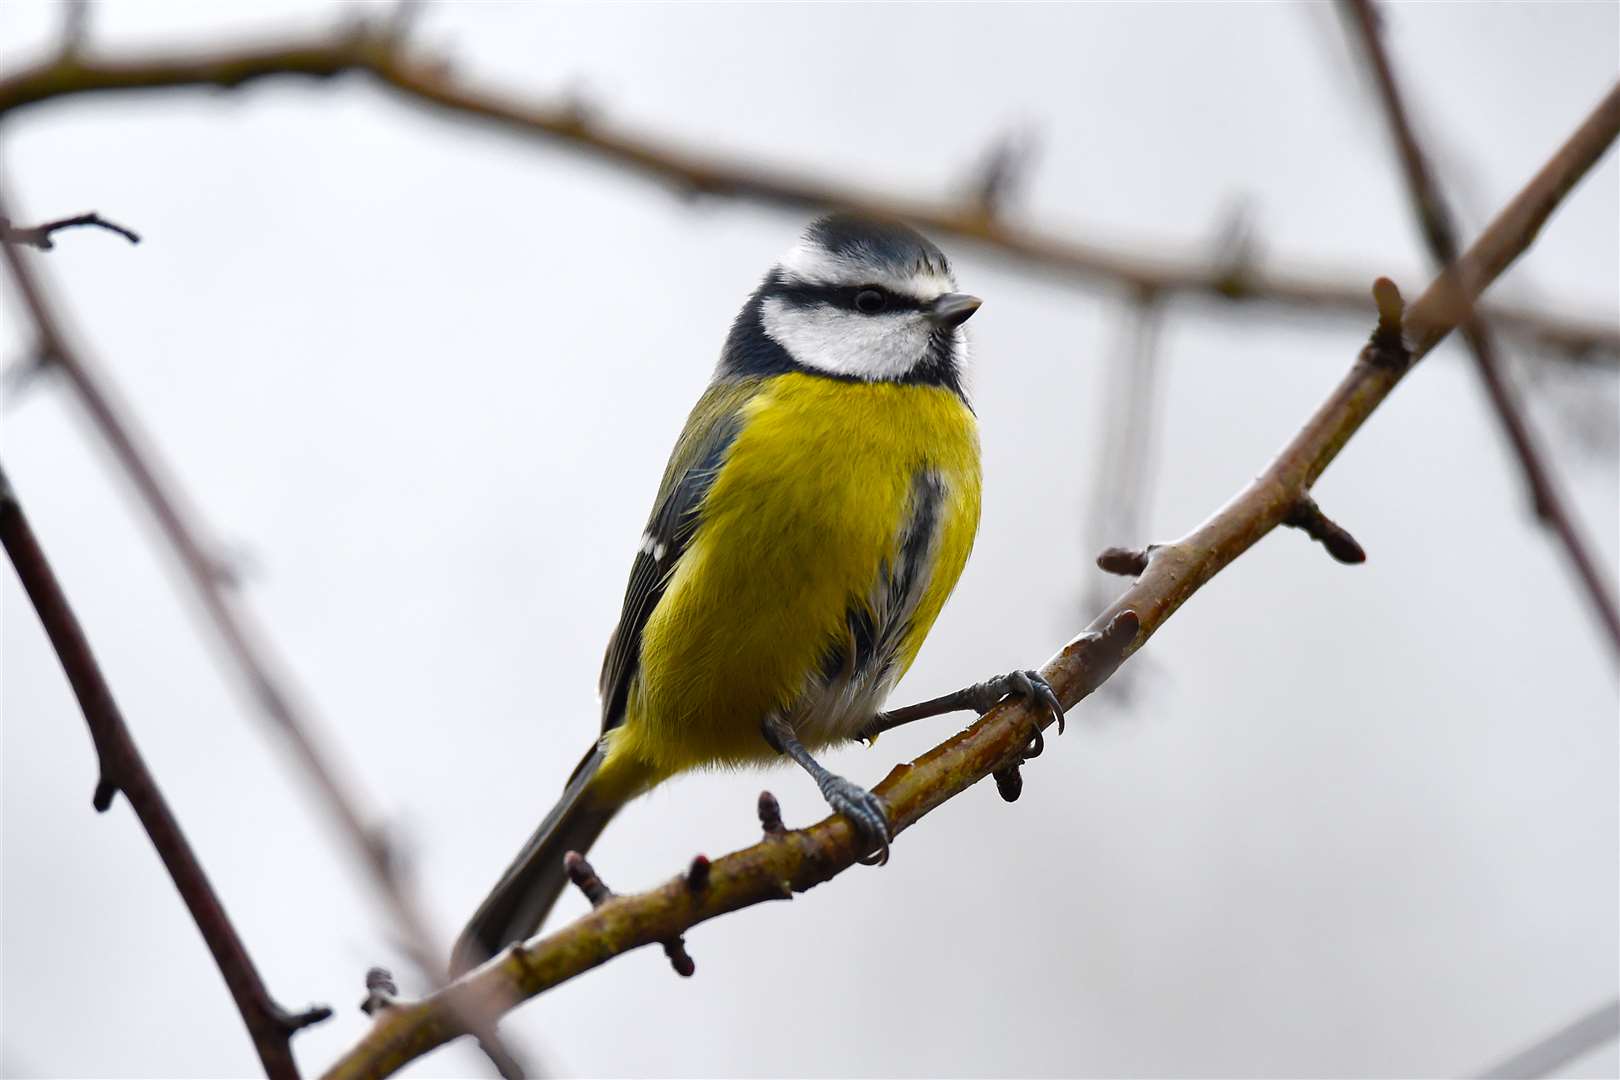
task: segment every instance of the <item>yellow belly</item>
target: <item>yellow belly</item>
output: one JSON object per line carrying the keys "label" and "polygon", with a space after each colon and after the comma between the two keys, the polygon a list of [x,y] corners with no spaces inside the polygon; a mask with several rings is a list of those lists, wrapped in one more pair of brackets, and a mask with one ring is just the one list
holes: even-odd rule
{"label": "yellow belly", "polygon": [[[914,479],[920,470],[933,470],[941,485],[938,532],[930,574],[880,691],[884,693],[911,663],[963,569],[977,529],[980,499],[979,448],[973,414],[956,395],[937,387],[848,382],[795,373],[775,377],[745,406],[744,425],[700,510],[700,526],[643,631],[640,669],[630,690],[624,723],[606,736],[611,771],[640,772],[650,783],[694,766],[738,764],[775,757],[759,732],[762,719],[773,710],[787,713],[800,704],[834,643],[847,638],[846,615],[852,602],[869,594],[883,567],[894,567]],[[847,736],[869,717],[873,702],[855,701],[856,714],[800,732],[812,744]]]}

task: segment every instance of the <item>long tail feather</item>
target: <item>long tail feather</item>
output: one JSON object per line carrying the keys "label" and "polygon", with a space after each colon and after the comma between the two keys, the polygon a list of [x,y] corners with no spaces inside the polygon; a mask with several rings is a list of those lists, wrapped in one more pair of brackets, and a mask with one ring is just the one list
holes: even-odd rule
{"label": "long tail feather", "polygon": [[507,946],[535,934],[568,882],[563,859],[568,851],[587,852],[622,806],[622,799],[604,796],[600,784],[594,786],[604,757],[600,748],[593,748],[572,775],[561,799],[541,823],[467,925],[454,947],[451,960],[451,974],[457,976],[485,961]]}

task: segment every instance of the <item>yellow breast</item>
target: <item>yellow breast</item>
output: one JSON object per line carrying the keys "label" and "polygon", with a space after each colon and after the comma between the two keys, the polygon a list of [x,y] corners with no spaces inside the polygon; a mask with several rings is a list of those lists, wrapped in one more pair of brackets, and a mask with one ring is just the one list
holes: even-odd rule
{"label": "yellow breast", "polygon": [[[847,638],[846,614],[900,558],[899,544],[915,479],[925,469],[939,479],[940,499],[928,575],[897,649],[887,688],[910,665],[965,565],[977,528],[980,506],[979,451],[975,419],[961,399],[941,387],[844,381],[794,372],[769,379],[744,408],[744,423],[699,511],[700,525],[643,632],[640,670],[628,698],[625,723],[609,736],[609,757],[636,759],[658,777],[706,764],[734,764],[773,757],[759,730],[767,712],[792,709],[837,643]],[[833,732],[813,732],[809,738],[826,742]]]}

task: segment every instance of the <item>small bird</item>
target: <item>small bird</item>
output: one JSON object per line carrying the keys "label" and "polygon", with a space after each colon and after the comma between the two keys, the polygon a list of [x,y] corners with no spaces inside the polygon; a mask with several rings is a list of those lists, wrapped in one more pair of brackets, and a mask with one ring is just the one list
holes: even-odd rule
{"label": "small bird", "polygon": [[473,917],[453,951],[452,969],[459,974],[536,931],[566,884],[565,854],[587,850],[623,805],[669,777],[693,768],[764,763],[786,755],[811,775],[832,809],[850,819],[873,861],[886,861],[891,833],[882,799],[822,767],[812,752],[926,716],[967,708],[982,712],[1009,693],[1033,698],[1062,722],[1062,705],[1038,673],[1019,670],[891,714],[878,711],[910,665],[964,569],[979,523],[981,480],[977,424],[962,387],[967,342],[962,326],[982,302],[958,290],[945,254],[919,233],[901,224],[841,213],[819,218],[764,278],[735,319],[715,372],[675,445],[632,566],[620,617],[601,669],[602,734],[575,768],[561,797]]}

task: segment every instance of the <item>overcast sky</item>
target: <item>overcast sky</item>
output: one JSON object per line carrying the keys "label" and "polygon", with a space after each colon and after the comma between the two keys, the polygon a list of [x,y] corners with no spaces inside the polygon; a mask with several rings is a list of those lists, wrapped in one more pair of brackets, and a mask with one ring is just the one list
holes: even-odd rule
{"label": "overcast sky", "polygon": [[[890,864],[689,933],[697,977],[679,981],[656,950],[625,957],[525,1005],[506,1027],[551,1072],[590,1075],[1468,1075],[1617,994],[1620,801],[1614,667],[1556,551],[1537,527],[1472,371],[1450,344],[1402,385],[1316,489],[1370,552],[1366,566],[1342,568],[1296,534],[1271,536],[1193,599],[1137,659],[1129,703],[1087,702],[1026,776],[1023,800],[1008,807],[982,784],[900,838]],[[143,232],[142,245],[76,232],[43,259],[83,342],[139,417],[210,530],[249,570],[249,598],[319,710],[325,738],[412,850],[422,891],[447,940],[552,801],[596,727],[595,675],[664,458],[742,300],[805,219],[741,202],[690,202],[567,150],[448,123],[353,80],[64,103],[7,122],[2,169],[22,220],[98,210]],[[1042,152],[1014,214],[1057,233],[1169,251],[1201,251],[1235,203],[1248,205],[1266,259],[1424,285],[1426,263],[1383,133],[1331,9],[1292,5],[578,6],[430,5],[416,37],[469,78],[544,100],[580,93],[614,122],[741,157],[918,196],[951,196],[999,132],[1027,126]],[[0,451],[141,743],[278,999],[339,1010],[295,1045],[314,1074],[363,1033],[363,970],[400,961],[391,931],[202,625],[155,530],[63,387],[44,382],[5,398]],[[258,1064],[211,961],[125,804],[93,815],[94,757],[74,702],[13,575],[4,572],[1,1063],[6,1076],[250,1074]],[[973,561],[897,700],[923,698],[1048,656],[1088,620],[1085,526],[1120,300],[942,238],[965,288],[979,295],[972,391],[985,445],[985,514]],[[1390,43],[1470,234],[1540,166],[1620,72],[1620,8],[1612,2],[1392,7]],[[1186,300],[1166,311],[1157,471],[1139,544],[1185,532],[1258,472],[1350,364],[1370,325]],[[768,784],[795,826],[824,814],[813,784],[787,769],[678,779],[622,815],[592,857],[612,887],[636,891],[754,839],[754,796]],[[1612,153],[1569,200],[1499,294],[1620,320],[1620,170]],[[1584,422],[1615,423],[1615,381],[1521,352],[1536,380],[1536,417],[1611,579],[1620,547],[1615,443],[1577,438]],[[353,6],[198,2],[97,4],[91,30],[98,48],[195,45],[337,23]],[[869,784],[953,730],[946,720],[833,755],[836,770]],[[18,0],[0,7],[0,58],[11,71],[52,39],[58,9]],[[481,1074],[477,1053],[456,1046],[417,1063],[410,1076]],[[28,339],[8,293],[0,357],[21,356]],[[1612,1043],[1568,1075],[1620,1073]]]}

